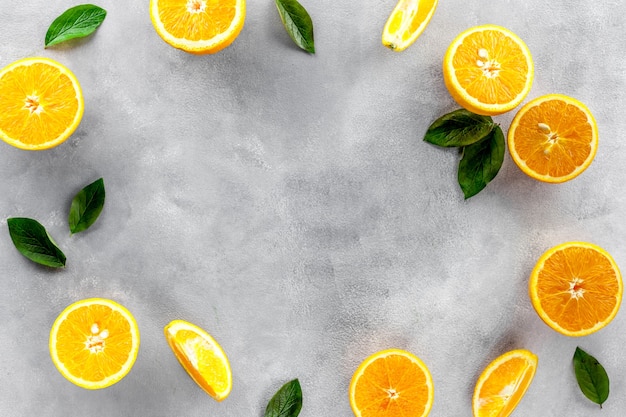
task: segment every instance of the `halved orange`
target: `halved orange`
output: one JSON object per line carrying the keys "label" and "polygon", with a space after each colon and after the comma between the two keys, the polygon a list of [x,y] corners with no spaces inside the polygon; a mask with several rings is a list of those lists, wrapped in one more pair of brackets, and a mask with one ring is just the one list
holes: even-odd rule
{"label": "halved orange", "polygon": [[620,270],[611,255],[597,245],[585,242],[566,242],[547,250],[539,259],[530,276],[529,287],[529,295],[534,308],[544,322],[559,333],[569,336],[584,336],[595,332],[606,326],[617,314],[622,300],[623,286]]}
{"label": "halved orange", "polygon": [[74,74],[65,66],[51,59],[50,58],[27,58],[16,61],[0,70],[0,137],[6,142],[18,148],[28,150],[38,150],[49,149],[62,143],[75,131],[81,121],[84,109],[84,103],[81,88]]}
{"label": "halved orange", "polygon": [[49,345],[52,361],[63,376],[78,386],[89,389],[98,389],[107,387],[121,380],[131,369],[136,359],[140,341],[139,331],[135,319],[127,309],[114,301],[100,298],[90,298],[73,303],[62,311],[53,324],[50,335]]}
{"label": "halved orange", "polygon": [[230,394],[232,387],[232,372],[227,356],[221,347],[213,337],[204,330],[194,324],[181,320],[174,320],[164,327],[165,337],[177,359],[190,376],[200,387],[217,401],[222,401]]}
{"label": "halved orange", "polygon": [[470,28],[456,37],[448,48],[443,61],[444,82],[452,97],[465,109],[481,115],[498,115],[511,110],[520,104],[530,91],[534,75],[534,66],[529,49],[519,37],[508,29],[495,25],[483,25]]}
{"label": "halved orange", "polygon": [[427,26],[431,19],[437,6],[438,0],[398,0],[383,29],[382,40],[383,45],[397,52],[403,51],[413,43],[420,36]]}
{"label": "halved orange", "polygon": [[349,396],[350,404],[356,417],[380,417],[401,416],[424,417],[429,414],[434,400],[434,386],[430,372],[425,364],[417,357],[411,353],[400,349],[388,349],[373,354],[364,360],[357,369],[352,377],[349,389]]}
{"label": "halved orange", "polygon": [[521,108],[513,119],[508,132],[508,146],[513,160],[523,172],[531,177],[544,182],[559,183],[575,178],[589,166],[594,158],[598,147],[598,130],[596,122],[590,110],[582,103],[576,99],[559,94],[550,94],[532,100]]}
{"label": "halved orange", "polygon": [[537,356],[528,350],[520,349],[510,351],[493,360],[484,370],[479,377],[475,387],[472,401],[473,417],[506,417],[510,415],[524,395],[532,381],[537,367],[538,360]]}
{"label": "halved orange", "polygon": [[245,0],[150,0],[150,16],[155,29],[164,41],[172,46],[194,54],[204,54],[215,53],[230,45],[238,36],[244,25],[246,10]]}

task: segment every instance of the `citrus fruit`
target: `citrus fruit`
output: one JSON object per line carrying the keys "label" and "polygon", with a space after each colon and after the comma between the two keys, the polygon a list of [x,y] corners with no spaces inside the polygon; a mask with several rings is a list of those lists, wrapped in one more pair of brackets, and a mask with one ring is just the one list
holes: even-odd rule
{"label": "citrus fruit", "polygon": [[572,179],[584,171],[591,163],[596,153],[598,145],[598,129],[595,119],[587,107],[576,99],[558,94],[550,94],[535,99],[524,105],[517,113],[512,122],[508,132],[508,145],[512,158],[522,171],[531,177],[544,182],[559,183]]}
{"label": "citrus fruit", "polygon": [[364,360],[357,369],[352,377],[349,389],[349,401],[355,416],[360,417],[406,416],[419,417],[424,417],[428,415],[432,406],[434,398],[434,387],[431,375],[425,364],[417,357],[409,352],[398,349],[388,349],[373,354]]}
{"label": "citrus fruit", "polygon": [[49,345],[52,361],[63,376],[78,386],[89,389],[105,388],[121,380],[131,369],[136,359],[140,341],[139,332],[136,321],[128,310],[116,302],[100,298],[92,298],[76,302],[65,308],[55,321],[51,329]]}
{"label": "citrus fruit", "polygon": [[412,44],[421,34],[424,31],[431,19],[437,6],[438,0],[398,0],[384,27],[382,35],[382,44],[387,47],[397,52],[403,51]]}
{"label": "citrus fruit", "polygon": [[510,351],[493,360],[484,370],[479,377],[475,387],[472,401],[473,417],[508,417],[518,404],[531,383],[535,373],[538,361],[537,356],[528,350],[519,349]]}
{"label": "citrus fruit", "polygon": [[236,38],[243,27],[246,11],[245,0],[150,0],[150,14],[152,22],[157,32],[165,42],[172,46],[194,54],[202,54],[215,53],[230,45]]}
{"label": "citrus fruit", "polygon": [[206,392],[218,401],[224,400],[229,394],[232,388],[232,375],[230,366],[227,356],[215,339],[204,330],[193,324],[182,320],[174,320],[164,327],[165,338],[180,363],[194,381]]}
{"label": "citrus fruit", "polygon": [[519,105],[530,91],[534,75],[534,67],[529,49],[520,38],[508,29],[494,25],[484,25],[469,28],[456,37],[446,51],[443,62],[444,82],[452,97],[465,109],[481,115],[497,115],[507,112]]}
{"label": "citrus fruit", "polygon": [[621,303],[623,288],[620,270],[610,254],[603,249],[593,244],[584,242],[567,242],[549,249],[539,259],[530,276],[529,287],[529,294],[533,305],[538,314],[545,323],[560,333],[569,336],[584,336],[597,331],[607,325],[616,316]]}
{"label": "citrus fruit", "polygon": [[28,150],[38,150],[49,149],[62,143],[75,131],[81,120],[84,109],[84,103],[81,88],[74,74],[62,64],[47,58],[26,58],[14,62],[0,70],[0,129],[0,137],[6,142],[18,148]]}

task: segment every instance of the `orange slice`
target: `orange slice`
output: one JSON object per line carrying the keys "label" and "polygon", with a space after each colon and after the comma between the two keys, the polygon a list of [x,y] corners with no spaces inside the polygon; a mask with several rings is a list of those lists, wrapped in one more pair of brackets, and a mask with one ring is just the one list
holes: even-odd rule
{"label": "orange slice", "polygon": [[0,138],[11,145],[24,150],[38,150],[49,149],[62,143],[75,131],[81,121],[84,109],[84,103],[81,88],[74,74],[62,64],[47,58],[25,58],[17,61],[0,70]]}
{"label": "orange slice", "polygon": [[194,54],[202,54],[215,53],[230,45],[239,34],[243,27],[246,11],[245,0],[150,0],[150,14],[152,22],[157,32],[165,42],[172,46]]}
{"label": "orange slice", "polygon": [[510,415],[524,395],[532,381],[537,367],[538,360],[536,355],[527,350],[520,349],[508,352],[498,357],[487,366],[480,376],[475,387],[472,401],[473,417],[506,417]]}
{"label": "orange slice", "polygon": [[529,293],[533,306],[543,321],[559,333],[569,336],[584,336],[595,332],[606,326],[616,315],[621,304],[623,285],[620,270],[611,256],[603,249],[593,244],[584,242],[566,242],[550,249],[541,256],[531,274],[529,284]]}
{"label": "orange slice", "polygon": [[403,51],[411,45],[423,32],[429,23],[435,11],[438,0],[398,0],[384,27],[382,37],[382,44],[387,47],[397,52]]}
{"label": "orange slice", "polygon": [[128,310],[116,302],[100,298],[92,298],[76,302],[65,308],[55,321],[51,329],[49,345],[52,361],[63,376],[78,386],[89,389],[98,389],[107,387],[121,380],[131,369],[136,359],[140,340],[138,328],[135,320]]}
{"label": "orange slice", "polygon": [[481,115],[496,115],[504,113],[518,106],[530,91],[534,75],[534,67],[529,49],[520,38],[508,29],[494,25],[484,25],[468,29],[456,37],[448,48],[443,61],[444,82],[452,97],[465,109]]}
{"label": "orange slice", "polygon": [[522,171],[531,177],[544,182],[559,183],[572,179],[582,173],[591,163],[595,156],[598,146],[598,129],[595,119],[587,107],[577,100],[560,94],[550,94],[535,99],[523,106],[515,116],[508,131],[508,147],[514,161]]}
{"label": "orange slice", "polygon": [[173,320],[164,329],[166,340],[180,363],[194,381],[206,392],[218,401],[222,401],[229,395],[232,388],[232,375],[230,365],[226,355],[220,346],[211,335],[194,324],[181,320]]}
{"label": "orange slice", "polygon": [[375,353],[367,358],[358,368],[353,375],[349,389],[349,396],[350,404],[356,417],[378,417],[401,416],[424,417],[429,414],[434,400],[434,387],[431,375],[425,364],[418,358],[407,351],[396,349],[390,349]]}

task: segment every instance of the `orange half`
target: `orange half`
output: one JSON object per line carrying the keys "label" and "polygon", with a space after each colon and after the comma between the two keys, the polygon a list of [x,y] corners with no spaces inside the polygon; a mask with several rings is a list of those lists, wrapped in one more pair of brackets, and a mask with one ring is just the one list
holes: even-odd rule
{"label": "orange half", "polygon": [[157,32],[165,42],[172,46],[194,54],[204,54],[215,53],[227,47],[236,39],[243,27],[247,8],[244,0],[150,0],[150,14],[152,22]]}
{"label": "orange half", "polygon": [[566,242],[550,249],[541,256],[531,274],[529,284],[529,295],[534,308],[543,321],[559,333],[569,336],[584,336],[595,332],[606,326],[617,314],[622,300],[623,286],[620,270],[610,254],[596,245],[585,242]]}
{"label": "orange half", "polygon": [[390,349],[378,352],[368,357],[357,369],[352,378],[349,389],[349,398],[352,409],[356,417],[380,417],[401,416],[424,417],[429,414],[434,400],[434,387],[431,375],[425,364],[418,358],[409,352],[398,349]]}
{"label": "orange half", "polygon": [[537,356],[528,350],[520,349],[507,352],[490,363],[481,374],[475,387],[472,401],[473,417],[506,417],[510,415],[524,395],[533,380],[538,361]]}

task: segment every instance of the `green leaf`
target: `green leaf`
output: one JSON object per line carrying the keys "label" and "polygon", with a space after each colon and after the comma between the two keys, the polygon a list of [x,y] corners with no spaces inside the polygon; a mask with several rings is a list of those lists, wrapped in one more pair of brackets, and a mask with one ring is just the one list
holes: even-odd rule
{"label": "green leaf", "polygon": [[449,113],[441,117],[431,124],[426,133],[423,141],[425,141],[438,146],[447,147],[468,146],[479,141],[489,134],[495,125],[491,117],[476,114],[464,109],[460,109]]}
{"label": "green leaf", "polygon": [[84,37],[94,32],[101,24],[104,20],[107,12],[103,9],[95,5],[89,4],[78,5],[67,10],[53,21],[48,30],[45,37],[45,48],[71,39]]}
{"label": "green leaf", "polygon": [[312,20],[305,8],[296,0],[275,0],[276,5],[282,22],[285,28],[292,39],[300,48],[310,53],[315,54]]}
{"label": "green leaf", "polygon": [[604,368],[594,357],[577,347],[573,358],[573,362],[576,378],[579,386],[584,395],[593,402],[599,404],[601,408],[602,405],[607,399],[609,395],[609,378]]}
{"label": "green leaf", "polygon": [[463,150],[463,156],[459,164],[458,173],[458,181],[466,199],[478,194],[496,176],[502,165],[504,157],[505,145],[504,134],[499,126],[495,126],[485,138],[478,142],[464,147]]}
{"label": "green leaf", "polygon": [[8,218],[7,220],[10,236],[15,246],[20,253],[30,260],[43,265],[56,268],[65,266],[66,257],[60,249],[56,245],[43,226],[35,220],[27,218]]}
{"label": "green leaf", "polygon": [[103,179],[101,178],[82,189],[73,199],[71,204],[69,216],[69,227],[72,234],[80,232],[90,227],[96,220],[100,214],[103,208],[105,200],[105,189]]}
{"label": "green leaf", "polygon": [[298,379],[294,379],[281,387],[272,398],[268,404],[265,411],[264,417],[297,417],[299,414],[302,407],[302,393],[300,384]]}

